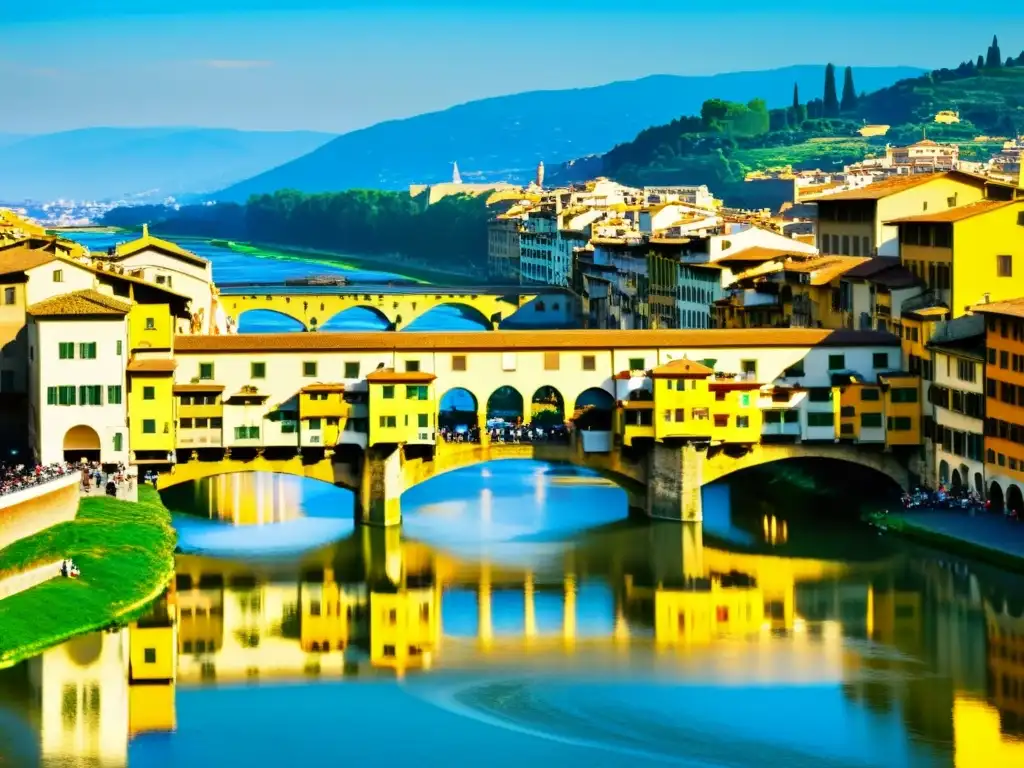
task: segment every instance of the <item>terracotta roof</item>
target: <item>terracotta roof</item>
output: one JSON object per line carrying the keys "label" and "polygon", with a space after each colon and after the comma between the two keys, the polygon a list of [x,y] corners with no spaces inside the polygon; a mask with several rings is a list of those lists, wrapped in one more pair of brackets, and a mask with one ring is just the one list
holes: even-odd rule
{"label": "terracotta roof", "polygon": [[147,230],[143,235],[135,240],[119,245],[115,248],[115,254],[105,258],[112,261],[123,259],[147,249],[157,250],[201,266],[207,266],[209,261],[183,248],[172,242],[149,235]]}
{"label": "terracotta roof", "polygon": [[650,374],[652,378],[706,378],[714,373],[713,369],[690,359],[685,358],[669,362],[653,369]]}
{"label": "terracotta roof", "polygon": [[764,384],[747,380],[734,379],[730,380],[726,379],[720,379],[709,382],[709,391],[742,391],[759,390]]}
{"label": "terracotta roof", "polygon": [[436,379],[436,375],[432,373],[420,371],[395,371],[392,369],[379,369],[372,372],[365,377],[368,382],[379,383],[422,383],[424,384],[432,382]]}
{"label": "terracotta roof", "polygon": [[845,273],[844,277],[849,278],[868,278],[887,269],[901,265],[899,257],[870,257],[868,260],[857,265]]}
{"label": "terracotta roof", "polygon": [[130,311],[130,304],[102,294],[92,289],[86,289],[62,295],[34,304],[28,308],[28,313],[37,317],[78,316],[124,316]]}
{"label": "terracotta roof", "polygon": [[912,223],[954,223],[1003,208],[1015,205],[1024,205],[1024,200],[1001,201],[991,200],[983,200],[977,202],[940,211],[895,219],[884,223],[889,224]]}
{"label": "terracotta roof", "polygon": [[175,354],[202,353],[226,353],[340,351],[361,352],[384,351],[553,351],[558,350],[765,347],[856,346],[899,345],[898,337],[883,332],[841,329],[758,328],[750,329],[674,330],[612,330],[423,332],[337,332],[176,336]]}
{"label": "terracotta roof", "polygon": [[868,260],[868,257],[840,257],[836,262],[821,265],[813,271],[810,284],[814,286],[827,285],[835,279],[842,276],[854,267]]}
{"label": "terracotta roof", "polygon": [[176,369],[177,361],[169,358],[150,358],[148,359],[134,359],[129,362],[126,370],[131,373],[171,373]]}
{"label": "terracotta roof", "polygon": [[173,388],[173,393],[192,393],[215,392],[221,392],[225,389],[224,385],[209,383],[207,384],[176,384]]}
{"label": "terracotta roof", "polygon": [[926,173],[894,176],[854,189],[807,198],[808,201],[823,202],[861,200],[879,200],[894,194],[914,188],[934,180],[948,176],[952,172]]}
{"label": "terracotta roof", "polygon": [[1019,317],[1024,317],[1024,298],[1016,298],[1003,301],[984,304],[979,304],[972,307],[972,311],[977,313]]}
{"label": "terracotta roof", "polygon": [[20,246],[0,251],[0,275],[7,275],[20,273],[38,266],[57,260],[54,254],[41,249],[33,249],[26,246]]}
{"label": "terracotta roof", "polygon": [[340,393],[345,391],[345,385],[341,383],[317,383],[305,386],[300,389],[300,393]]}
{"label": "terracotta roof", "polygon": [[231,400],[240,399],[242,400],[247,399],[266,400],[269,398],[269,394],[260,393],[258,390],[254,391],[246,391],[243,387],[243,389],[231,395],[226,399]]}
{"label": "terracotta roof", "polygon": [[779,249],[768,248],[757,246],[753,246],[728,255],[716,260],[716,263],[727,263],[731,261],[742,262],[761,262],[784,258],[794,254],[792,251]]}

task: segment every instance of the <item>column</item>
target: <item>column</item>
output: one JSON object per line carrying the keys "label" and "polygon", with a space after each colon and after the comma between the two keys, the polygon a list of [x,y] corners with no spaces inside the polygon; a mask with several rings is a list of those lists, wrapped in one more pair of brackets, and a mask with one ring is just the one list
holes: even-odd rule
{"label": "column", "polygon": [[402,492],[402,479],[401,452],[399,448],[383,449],[372,447],[367,449],[364,455],[360,488],[356,495],[357,515],[360,522],[367,525],[382,526],[400,525],[401,521],[400,497]]}
{"label": "column", "polygon": [[648,456],[647,512],[650,517],[675,521],[702,522],[701,492],[703,463],[705,458],[705,453],[692,444],[672,445],[656,442]]}
{"label": "column", "polygon": [[564,579],[563,636],[564,641],[568,644],[574,643],[576,638],[576,578],[574,574],[568,572]]}
{"label": "column", "polygon": [[480,445],[483,447],[490,445],[490,440],[489,433],[487,429],[487,415],[486,406],[482,410],[478,410],[477,414],[478,426],[480,437]]}

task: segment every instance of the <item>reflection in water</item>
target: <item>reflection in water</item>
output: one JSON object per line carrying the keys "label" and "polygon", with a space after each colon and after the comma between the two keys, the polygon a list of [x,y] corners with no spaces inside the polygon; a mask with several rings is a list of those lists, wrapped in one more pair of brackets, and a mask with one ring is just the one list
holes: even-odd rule
{"label": "reflection in water", "polygon": [[[1023,593],[1019,579],[992,569],[944,562],[873,535],[857,542],[843,532],[850,555],[818,560],[794,549],[784,531],[820,524],[778,511],[766,523],[761,510],[732,522],[764,540],[744,550],[711,544],[699,526],[623,521],[621,491],[599,486],[563,487],[553,476],[543,483],[549,507],[532,506],[539,478],[531,466],[516,471],[491,465],[487,473],[456,475],[450,497],[465,508],[422,527],[418,540],[407,531],[356,528],[340,540],[293,558],[268,561],[179,554],[176,579],[153,615],[123,632],[84,636],[0,675],[0,764],[29,765],[77,755],[92,765],[210,764],[209,760],[285,761],[291,733],[305,743],[343,716],[346,726],[379,735],[338,746],[318,741],[321,754],[366,763],[410,762],[426,742],[440,750],[421,764],[450,762],[478,742],[507,760],[556,759],[605,765],[685,758],[709,765],[1023,766],[1024,617],[1015,598]],[[523,518],[551,520],[558,533],[489,556],[494,531],[477,536],[477,550],[446,540],[476,515],[497,520],[515,482]],[[310,482],[288,501],[310,515],[340,509],[329,493],[314,504]],[[263,510],[273,509],[280,482],[251,478],[247,489],[264,488]],[[150,748],[154,732],[173,732],[170,754]],[[584,504],[566,505],[563,493],[596,493]],[[388,738],[387,725],[401,717],[403,739]],[[302,519],[268,523],[263,528],[284,530]],[[244,522],[237,505],[220,519]],[[410,521],[430,504],[406,506]],[[241,685],[246,702],[228,698]],[[361,677],[375,686],[345,685]]]}

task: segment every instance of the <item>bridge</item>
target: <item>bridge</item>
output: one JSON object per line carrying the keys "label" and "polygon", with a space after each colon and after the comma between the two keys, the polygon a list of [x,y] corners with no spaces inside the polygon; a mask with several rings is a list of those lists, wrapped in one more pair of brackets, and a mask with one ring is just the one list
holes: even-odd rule
{"label": "bridge", "polygon": [[688,521],[702,521],[701,487],[745,469],[793,459],[824,459],[860,465],[883,475],[905,490],[910,485],[907,465],[893,454],[840,444],[758,444],[736,454],[719,446],[704,450],[691,444],[669,445],[654,443],[644,451],[619,447],[599,452],[585,452],[583,440],[575,435],[566,443],[493,443],[485,439],[481,444],[439,442],[432,452],[425,454],[409,450],[372,447],[364,451],[295,452],[284,457],[277,452],[226,451],[214,460],[199,460],[198,452],[160,477],[160,487],[164,489],[185,483],[235,472],[266,472],[293,475],[326,482],[354,492],[357,518],[365,523],[388,526],[401,524],[401,495],[409,489],[451,471],[499,460],[533,460],[590,469],[625,490],[629,510],[655,518]]}
{"label": "bridge", "polygon": [[342,313],[357,308],[371,311],[388,325],[389,330],[401,331],[419,318],[438,307],[456,307],[492,330],[528,305],[537,313],[553,316],[562,316],[572,312],[572,295],[556,288],[544,289],[543,296],[536,290],[524,293],[520,286],[459,286],[455,287],[415,285],[308,285],[255,283],[231,283],[220,286],[220,305],[236,326],[244,313],[256,310],[271,311],[296,320],[308,331],[314,331]]}

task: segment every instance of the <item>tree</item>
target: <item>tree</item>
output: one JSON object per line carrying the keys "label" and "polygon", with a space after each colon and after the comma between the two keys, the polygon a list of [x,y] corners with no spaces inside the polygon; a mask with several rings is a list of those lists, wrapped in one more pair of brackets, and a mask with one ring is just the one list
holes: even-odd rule
{"label": "tree", "polygon": [[1001,52],[999,47],[997,37],[993,35],[993,40],[991,45],[988,49],[985,64],[986,68],[999,68],[1002,64]]}
{"label": "tree", "polygon": [[976,64],[976,69],[981,70],[985,68],[985,57],[979,54]]}
{"label": "tree", "polygon": [[798,83],[794,83],[793,94],[793,102],[792,106],[794,111],[799,110],[800,105],[799,90]]}
{"label": "tree", "polygon": [[825,74],[825,81],[823,97],[823,111],[825,117],[834,117],[838,115],[839,111],[839,106],[835,78],[835,68],[833,64],[829,63],[826,67]]}
{"label": "tree", "polygon": [[844,84],[841,105],[841,110],[844,112],[855,110],[858,100],[854,84],[852,68],[848,66],[845,69]]}

